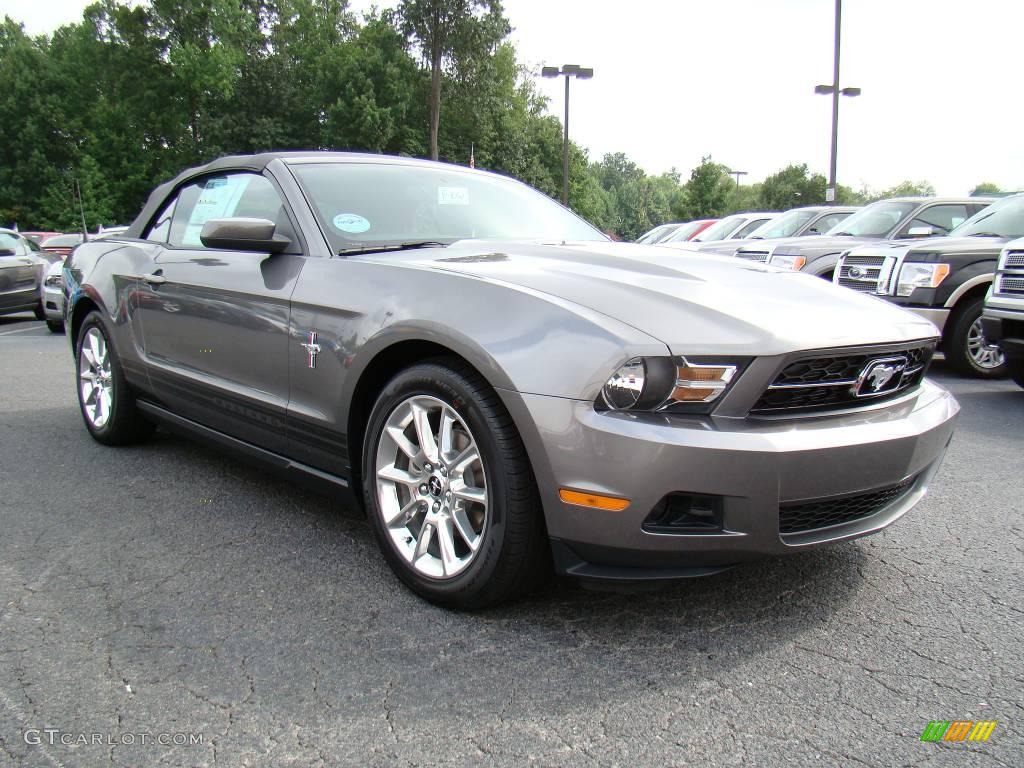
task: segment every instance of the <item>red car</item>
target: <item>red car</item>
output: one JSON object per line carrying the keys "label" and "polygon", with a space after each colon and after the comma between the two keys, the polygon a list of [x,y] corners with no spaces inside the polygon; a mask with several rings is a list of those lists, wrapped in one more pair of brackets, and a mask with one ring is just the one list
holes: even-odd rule
{"label": "red car", "polygon": [[670,236],[659,242],[659,244],[663,244],[673,242],[683,242],[690,241],[710,226],[718,221],[718,219],[705,219],[701,220],[695,220],[682,225],[674,232]]}
{"label": "red car", "polygon": [[59,232],[33,231],[28,232],[21,232],[20,234],[36,243],[37,245],[43,243],[41,241],[63,234]]}
{"label": "red car", "polygon": [[74,247],[82,243],[84,238],[81,234],[61,234],[47,238],[40,243],[43,250],[49,253],[57,255],[61,259],[66,258]]}

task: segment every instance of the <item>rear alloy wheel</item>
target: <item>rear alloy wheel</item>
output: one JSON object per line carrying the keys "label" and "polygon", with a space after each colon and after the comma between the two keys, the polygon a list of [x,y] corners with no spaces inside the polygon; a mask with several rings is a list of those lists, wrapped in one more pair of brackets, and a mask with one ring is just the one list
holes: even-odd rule
{"label": "rear alloy wheel", "polygon": [[152,433],[154,426],[136,409],[134,397],[123,375],[119,359],[103,325],[100,313],[95,311],[86,317],[79,332],[76,347],[79,401],[86,427],[92,436],[99,442],[110,445],[120,445],[141,441]]}
{"label": "rear alloy wheel", "polygon": [[981,318],[984,302],[983,298],[978,297],[957,311],[952,321],[952,325],[943,348],[950,365],[960,373],[971,377],[988,379],[1001,378],[1007,374],[1007,367],[1005,357],[997,345],[986,338]]}
{"label": "rear alloy wheel", "polygon": [[522,442],[495,392],[473,371],[454,361],[416,365],[394,377],[380,396],[370,417],[363,453],[363,484],[369,519],[382,550],[398,577],[418,594],[433,602],[468,609],[482,608],[519,596],[548,574],[547,547],[535,485]]}

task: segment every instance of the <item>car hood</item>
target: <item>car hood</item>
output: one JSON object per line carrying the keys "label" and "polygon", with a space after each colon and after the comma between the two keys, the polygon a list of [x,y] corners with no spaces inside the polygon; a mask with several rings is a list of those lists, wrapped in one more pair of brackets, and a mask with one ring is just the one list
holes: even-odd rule
{"label": "car hood", "polygon": [[774,253],[786,255],[804,255],[809,252],[818,255],[843,251],[860,245],[881,242],[881,238],[872,238],[845,236],[812,235],[808,236],[786,238],[770,241],[774,246]]}
{"label": "car hood", "polygon": [[938,237],[921,240],[907,241],[888,241],[874,242],[856,249],[858,253],[897,254],[903,251],[910,253],[977,255],[981,257],[998,256],[1003,246],[1010,239],[1001,237]]}
{"label": "car hood", "polygon": [[769,355],[809,349],[894,342],[933,337],[936,331],[930,323],[887,302],[849,290],[808,275],[726,257],[682,252],[649,245],[599,242],[556,244],[462,241],[446,248],[358,257],[364,259],[447,272],[523,288],[560,298],[626,323],[665,343],[674,354],[704,354]]}

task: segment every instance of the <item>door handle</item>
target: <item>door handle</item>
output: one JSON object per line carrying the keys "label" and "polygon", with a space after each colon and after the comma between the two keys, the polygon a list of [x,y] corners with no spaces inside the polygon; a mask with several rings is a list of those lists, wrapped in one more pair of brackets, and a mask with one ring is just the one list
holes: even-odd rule
{"label": "door handle", "polygon": [[154,286],[166,283],[166,278],[162,276],[162,270],[158,270],[153,273],[144,275],[140,278],[148,284]]}

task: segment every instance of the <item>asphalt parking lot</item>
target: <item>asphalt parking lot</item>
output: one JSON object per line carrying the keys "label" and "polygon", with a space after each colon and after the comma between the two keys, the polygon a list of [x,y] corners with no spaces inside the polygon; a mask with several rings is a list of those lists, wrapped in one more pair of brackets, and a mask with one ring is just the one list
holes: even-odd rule
{"label": "asphalt parking lot", "polygon": [[[963,407],[959,429],[929,498],[895,526],[871,538],[638,595],[599,594],[560,580],[526,601],[482,614],[460,614],[431,607],[402,588],[385,565],[360,514],[163,431],[144,447],[112,450],[93,443],[80,423],[67,341],[27,316],[0,317],[0,764],[18,766],[442,766],[471,764],[577,766],[647,765],[1024,766],[1024,450],[1024,392],[1009,383],[957,379],[937,363],[933,376],[956,393]],[[986,743],[925,743],[919,737],[930,720],[994,720],[999,723]]]}

